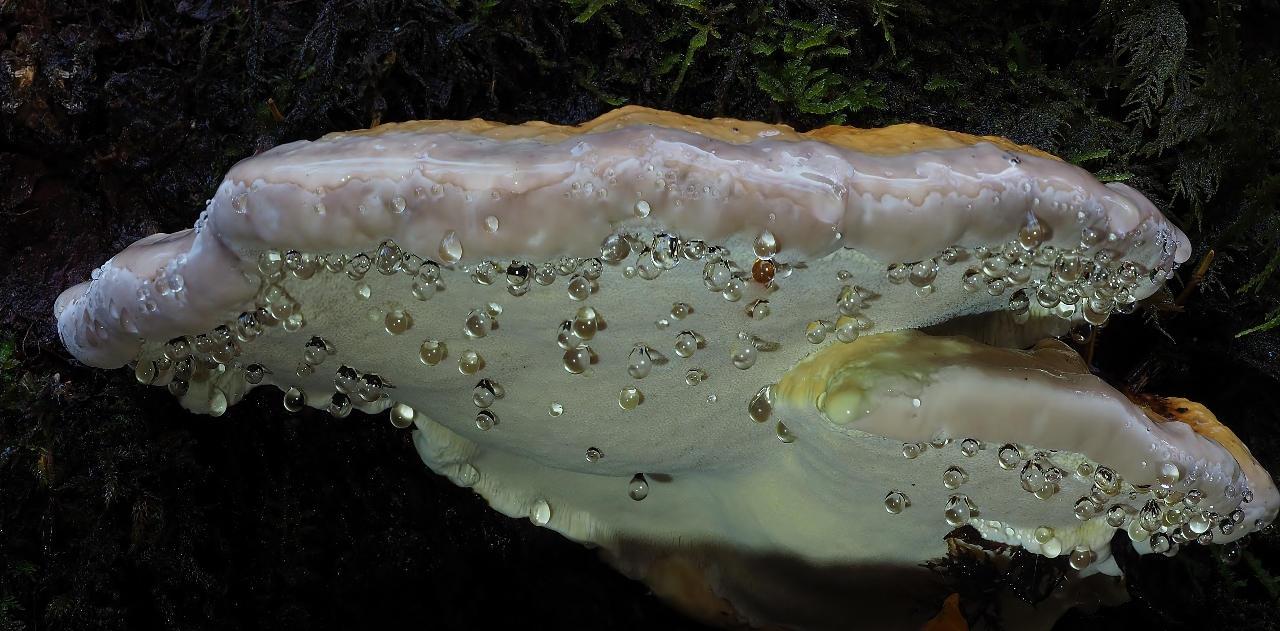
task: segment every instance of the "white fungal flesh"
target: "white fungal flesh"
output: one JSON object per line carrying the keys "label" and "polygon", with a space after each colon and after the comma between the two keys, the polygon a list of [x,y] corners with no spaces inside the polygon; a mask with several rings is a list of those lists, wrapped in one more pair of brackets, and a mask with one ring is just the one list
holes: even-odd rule
{"label": "white fungal flesh", "polygon": [[1073,568],[1114,572],[1107,542],[1119,527],[1156,552],[1189,533],[1228,542],[1274,519],[1280,500],[1269,477],[1179,423],[1157,424],[1060,351],[1017,352],[906,332],[973,314],[996,314],[995,324],[965,325],[990,341],[1021,344],[1030,334],[1007,329],[1030,320],[1033,334],[1060,333],[1082,320],[1095,323],[1153,293],[1190,250],[1185,237],[1142,196],[1124,185],[1103,186],[1078,168],[1008,144],[911,127],[898,133],[931,138],[928,150],[894,154],[891,129],[860,153],[847,141],[725,119],[706,122],[628,107],[578,130],[546,126],[496,127],[478,121],[417,123],[281,146],[233,167],[194,230],[135,243],[57,301],[60,332],[69,349],[88,364],[111,368],[131,361],[140,382],[167,387],[192,411],[219,415],[257,385],[276,385],[288,411],[307,405],[342,416],[388,409],[396,426],[416,425],[415,445],[430,468],[482,493],[496,509],[604,547],[623,571],[642,578],[657,558],[676,553],[707,569],[707,583],[751,621],[801,626],[840,622],[842,613],[803,595],[807,579],[780,569],[768,581],[739,574],[778,554],[805,566],[911,568],[946,552],[942,536],[957,525],[972,524],[985,536],[1049,556],[1070,556]]}

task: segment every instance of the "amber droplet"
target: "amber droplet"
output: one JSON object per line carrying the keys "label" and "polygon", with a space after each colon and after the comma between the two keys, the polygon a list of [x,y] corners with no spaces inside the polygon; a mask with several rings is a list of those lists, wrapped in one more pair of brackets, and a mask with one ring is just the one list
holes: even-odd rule
{"label": "amber droplet", "polygon": [[774,263],[769,259],[757,259],[752,268],[752,278],[761,284],[765,284],[773,280],[776,270]]}

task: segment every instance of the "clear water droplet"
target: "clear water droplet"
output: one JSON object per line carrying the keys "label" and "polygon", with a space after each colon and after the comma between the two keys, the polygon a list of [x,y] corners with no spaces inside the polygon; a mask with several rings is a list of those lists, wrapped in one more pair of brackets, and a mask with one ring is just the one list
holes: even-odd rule
{"label": "clear water droplet", "polygon": [[422,344],[420,348],[419,358],[422,363],[428,366],[434,366],[440,363],[447,355],[447,349],[444,342],[436,340],[425,340]]}
{"label": "clear water droplet", "polygon": [[398,403],[391,408],[389,415],[391,423],[396,427],[402,429],[406,428],[412,425],[414,420],[415,412],[411,407],[402,403]]}
{"label": "clear water droplet", "polygon": [[455,231],[449,231],[442,239],[438,251],[439,255],[444,262],[450,264],[456,263],[461,260],[463,253],[463,247]]}
{"label": "clear water droplet", "polygon": [[706,379],[707,373],[700,369],[691,369],[686,372],[684,380],[687,386],[696,386]]}
{"label": "clear water droplet", "polygon": [[763,386],[751,399],[748,404],[748,413],[751,419],[759,424],[768,421],[772,411],[772,393],[771,386]]}
{"label": "clear water droplet", "polygon": [[473,350],[466,350],[460,356],[458,360],[459,371],[465,375],[473,375],[480,371],[484,365],[484,361],[480,354]]}
{"label": "clear water droplet", "polygon": [[558,417],[562,415],[564,411],[563,404],[552,402],[549,407],[549,415],[553,417]]}
{"label": "clear water droplet", "polygon": [[732,357],[732,362],[735,367],[742,370],[746,370],[754,366],[758,358],[759,352],[754,343],[750,343],[734,353]]}
{"label": "clear water droplet", "polygon": [[283,402],[284,408],[290,412],[297,412],[301,410],[305,404],[305,397],[302,391],[295,386],[290,388],[284,395]]}
{"label": "clear water droplet", "polygon": [[631,410],[635,408],[643,402],[643,394],[637,388],[629,386],[620,390],[618,397],[618,403],[621,408],[625,410]]}
{"label": "clear water droplet", "polygon": [[602,451],[598,448],[593,446],[588,448],[585,453],[585,459],[589,462],[594,463],[599,461],[604,455]]}
{"label": "clear water droplet", "polygon": [[899,491],[895,490],[888,493],[885,498],[884,503],[885,510],[891,514],[900,514],[911,505],[909,496]]}
{"label": "clear water droplet", "polygon": [[649,485],[644,475],[639,472],[633,476],[628,485],[628,494],[631,499],[638,501],[644,500],[648,496],[649,490]]}
{"label": "clear water droplet", "polygon": [[396,308],[388,312],[384,319],[384,326],[386,331],[393,335],[399,335],[404,333],[412,327],[413,320],[410,314],[404,310]]}
{"label": "clear water droplet", "polygon": [[633,378],[640,379],[644,378],[651,372],[652,366],[652,362],[648,348],[642,345],[635,346],[629,355],[628,368],[628,372]]}
{"label": "clear water droplet", "polygon": [[779,421],[775,427],[775,434],[780,441],[787,444],[793,443],[796,439],[796,437],[783,422]]}

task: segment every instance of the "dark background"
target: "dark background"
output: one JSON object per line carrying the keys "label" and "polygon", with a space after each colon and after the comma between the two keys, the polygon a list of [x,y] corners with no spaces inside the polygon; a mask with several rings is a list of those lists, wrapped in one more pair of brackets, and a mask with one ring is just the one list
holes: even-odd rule
{"label": "dark background", "polygon": [[[1280,70],[1276,65],[1280,8],[1277,2],[1109,2],[1054,0],[673,2],[585,1],[0,0],[0,273],[0,629],[231,629],[478,628],[492,624],[525,628],[696,629],[578,546],[526,522],[499,517],[474,495],[432,475],[386,418],[284,412],[277,392],[262,389],[218,419],[186,414],[163,389],[138,387],[129,371],[86,370],[60,346],[52,316],[52,299],[124,246],[148,234],[189,228],[230,164],[277,144],[385,122],[429,118],[580,123],[623,103],[789,124],[802,130],[834,122],[867,127],[909,121],[1029,143],[1143,191],[1192,237],[1197,250],[1164,297],[1103,329],[1091,350],[1097,371],[1120,387],[1199,399],[1236,431],[1272,471],[1280,471],[1280,362],[1276,330],[1237,334],[1276,320],[1280,232]],[[1232,565],[1217,546],[1195,546],[1176,556],[1126,561],[1133,601],[1090,617],[1069,613],[1059,629],[1201,628],[1272,629],[1280,626],[1277,534],[1255,535]],[[1167,307],[1210,247],[1217,262],[1176,311]]]}

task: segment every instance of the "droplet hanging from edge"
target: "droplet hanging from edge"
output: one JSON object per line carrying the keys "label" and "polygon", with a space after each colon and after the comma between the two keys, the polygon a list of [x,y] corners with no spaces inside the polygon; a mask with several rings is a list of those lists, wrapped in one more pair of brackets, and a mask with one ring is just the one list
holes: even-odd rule
{"label": "droplet hanging from edge", "polygon": [[295,386],[290,388],[284,395],[283,400],[283,405],[286,410],[290,412],[298,412],[305,406],[305,397],[302,391]]}
{"label": "droplet hanging from edge", "polygon": [[412,426],[415,413],[412,407],[402,403],[398,403],[391,408],[390,415],[390,420],[393,426],[402,429]]}
{"label": "droplet hanging from edge", "polygon": [[532,523],[539,526],[545,526],[549,523],[552,513],[551,507],[547,501],[543,499],[539,499],[530,506],[529,513],[529,518]]}
{"label": "droplet hanging from edge", "polygon": [[214,417],[220,417],[225,413],[228,407],[228,400],[225,394],[221,389],[214,387],[211,391],[208,403],[209,414]]}
{"label": "droplet hanging from edge", "polygon": [[330,402],[327,408],[331,415],[339,419],[345,418],[349,415],[352,408],[352,403],[350,399],[347,395],[340,393],[335,393],[332,397]]}
{"label": "droplet hanging from edge", "polygon": [[150,385],[155,379],[157,372],[155,362],[147,360],[139,360],[135,367],[135,377],[138,382],[143,385]]}
{"label": "droplet hanging from edge", "polygon": [[899,514],[911,505],[909,497],[905,494],[897,490],[893,490],[887,494],[884,501],[884,505],[887,512],[891,514]]}
{"label": "droplet hanging from edge", "polygon": [[645,476],[641,473],[636,473],[630,481],[628,487],[628,494],[631,499],[638,501],[644,500],[648,496],[649,490],[649,485]]}

